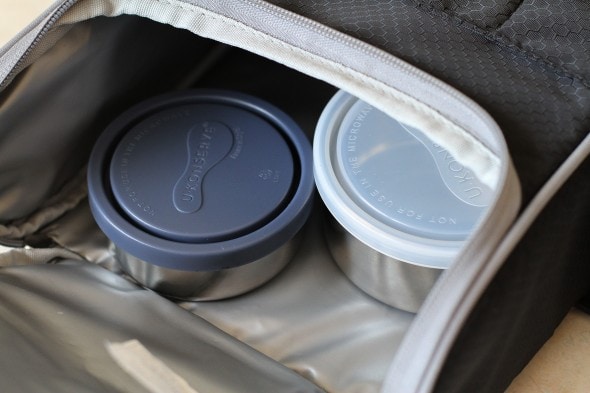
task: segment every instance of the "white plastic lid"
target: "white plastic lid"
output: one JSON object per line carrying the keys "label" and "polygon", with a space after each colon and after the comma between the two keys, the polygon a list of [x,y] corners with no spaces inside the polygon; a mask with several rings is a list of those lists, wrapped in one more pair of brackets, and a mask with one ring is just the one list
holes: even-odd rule
{"label": "white plastic lid", "polygon": [[327,105],[318,123],[314,139],[314,170],[318,189],[326,206],[341,225],[358,239],[374,249],[388,256],[418,265],[439,268],[447,268],[493,197],[494,191],[478,180],[470,170],[462,165],[442,147],[434,143],[420,131],[401,123],[348,93],[341,91]]}

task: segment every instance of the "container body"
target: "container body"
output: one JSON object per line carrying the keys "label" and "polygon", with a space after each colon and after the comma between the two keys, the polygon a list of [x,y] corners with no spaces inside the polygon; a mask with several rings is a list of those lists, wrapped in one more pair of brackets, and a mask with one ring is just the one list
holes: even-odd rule
{"label": "container body", "polygon": [[311,211],[314,189],[311,145],[303,132],[288,115],[269,103],[248,95],[224,90],[197,89],[156,97],[135,106],[114,120],[96,142],[88,166],[89,203],[96,222],[114,245],[116,255],[123,269],[140,284],[170,297],[189,300],[217,300],[242,294],[261,285],[276,275],[292,258],[298,237]]}
{"label": "container body", "polygon": [[415,265],[383,254],[366,245],[348,232],[336,221],[331,217],[327,217],[325,225],[325,231],[328,247],[335,262],[347,277],[359,288],[372,297],[393,307],[411,312],[417,312],[441,273],[443,269]]}
{"label": "container body", "polygon": [[114,251],[117,259],[124,271],[141,285],[170,298],[194,301],[208,301],[219,300],[240,295],[250,291],[266,283],[283,270],[293,257],[299,244],[300,234],[296,236],[274,251],[267,255],[250,263],[231,268],[211,271],[186,271],[167,268],[146,262],[134,256],[115,246]]}
{"label": "container body", "polygon": [[327,241],[335,261],[354,284],[371,296],[391,306],[413,312],[417,311],[442,271],[449,267],[492,198],[493,190],[482,182],[447,151],[429,139],[423,131],[402,123],[346,92],[340,91],[330,101],[319,119],[314,138],[314,174],[319,193],[330,214],[326,227]]}

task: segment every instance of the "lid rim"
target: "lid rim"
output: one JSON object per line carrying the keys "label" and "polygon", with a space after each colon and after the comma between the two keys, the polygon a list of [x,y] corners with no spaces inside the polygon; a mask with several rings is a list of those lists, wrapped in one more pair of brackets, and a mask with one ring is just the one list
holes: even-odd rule
{"label": "lid rim", "polygon": [[199,102],[156,111],[145,116],[122,130],[123,136],[114,148],[108,171],[113,200],[128,219],[141,229],[156,236],[180,242],[204,243],[228,240],[252,231],[272,220],[290,199],[298,174],[289,142],[273,124],[249,110],[238,107],[206,102]]}

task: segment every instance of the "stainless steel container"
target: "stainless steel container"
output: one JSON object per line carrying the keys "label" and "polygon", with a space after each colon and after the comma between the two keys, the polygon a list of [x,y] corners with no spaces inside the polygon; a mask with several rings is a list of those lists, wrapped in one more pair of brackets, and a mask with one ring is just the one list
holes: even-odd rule
{"label": "stainless steel container", "polygon": [[311,211],[313,184],[311,145],[302,131],[288,116],[270,104],[250,96],[232,92],[212,90],[192,90],[154,98],[138,105],[122,115],[109,126],[96,143],[89,162],[88,179],[90,205],[97,223],[114,244],[117,256],[124,270],[142,285],[171,297],[195,300],[214,300],[241,294],[258,286],[275,276],[293,256],[297,236]]}
{"label": "stainless steel container", "polygon": [[140,284],[145,287],[173,298],[201,301],[219,300],[239,295],[258,287],[271,279],[276,275],[288,264],[295,254],[301,236],[297,235],[269,254],[255,261],[235,267],[218,270],[206,271],[187,271],[168,268],[152,264],[139,259],[119,248],[114,246],[115,256],[123,269]]}
{"label": "stainless steel container", "polygon": [[375,250],[359,240],[343,228],[339,223],[329,218],[326,227],[326,236],[329,249],[334,259],[349,279],[370,296],[394,307],[410,311],[417,311],[430,291],[443,269],[420,266],[405,262],[388,256]]}
{"label": "stainless steel container", "polygon": [[355,97],[341,91],[329,102],[318,123],[314,138],[314,170],[317,188],[332,217],[326,231],[329,246],[335,261],[354,284],[371,296],[391,306],[413,312],[417,311],[441,272],[449,266],[493,196],[493,190],[480,181],[444,149],[427,138],[423,132],[401,123]]}

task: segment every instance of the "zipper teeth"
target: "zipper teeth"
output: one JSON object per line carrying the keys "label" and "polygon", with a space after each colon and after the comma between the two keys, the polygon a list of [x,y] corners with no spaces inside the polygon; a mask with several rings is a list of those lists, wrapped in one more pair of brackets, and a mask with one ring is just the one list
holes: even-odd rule
{"label": "zipper teeth", "polygon": [[371,45],[332,28],[301,15],[272,4],[249,0],[241,0],[246,4],[248,4],[265,12],[295,23],[300,26],[318,33],[328,38],[342,42],[351,47],[362,51],[374,57],[398,68],[402,69],[408,73],[413,75],[416,71],[421,72],[408,64],[394,57]]}
{"label": "zipper teeth", "polygon": [[282,8],[272,4],[250,0],[242,0],[243,2],[259,9],[267,13],[272,14],[286,20],[291,21],[305,28],[318,33],[330,39],[345,43],[346,45],[359,50],[379,60],[391,65],[410,76],[419,78],[459,98],[463,98],[463,95],[448,87],[445,83],[414,66],[370,44],[315,21],[296,13]]}
{"label": "zipper teeth", "polygon": [[67,0],[59,6],[59,8],[54,12],[30,45],[28,47],[11,70],[0,84],[0,89],[1,91],[17,72],[33,50],[52,27],[56,23],[58,19],[62,17],[78,0]]}
{"label": "zipper teeth", "polygon": [[[327,38],[341,42],[351,47],[359,50],[378,60],[390,65],[410,77],[418,79],[432,86],[448,96],[452,97],[460,102],[473,112],[480,114],[484,111],[476,104],[460,92],[450,87],[444,82],[420,69],[370,44],[341,32],[301,15],[272,4],[267,3],[263,1],[251,0],[242,0],[243,3],[251,6],[285,20],[290,21],[302,27],[313,31]],[[495,125],[490,122],[487,116],[478,116],[486,119],[485,123],[491,127]]]}
{"label": "zipper teeth", "polygon": [[478,118],[483,121],[488,129],[497,129],[498,127],[493,119],[491,119],[487,112],[476,103],[459,91],[437,78],[431,75],[417,67],[400,59],[389,53],[359,39],[353,37],[301,15],[296,13],[266,2],[257,0],[241,0],[246,4],[289,21],[292,21],[303,28],[311,30],[329,39],[338,41],[346,45],[359,50],[378,60],[387,64],[411,78],[415,78],[427,84],[435,89],[441,94],[454,99],[463,105],[468,110],[477,115]]}

